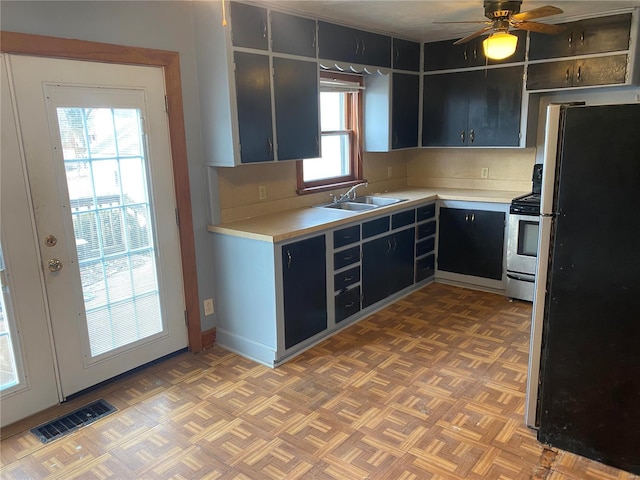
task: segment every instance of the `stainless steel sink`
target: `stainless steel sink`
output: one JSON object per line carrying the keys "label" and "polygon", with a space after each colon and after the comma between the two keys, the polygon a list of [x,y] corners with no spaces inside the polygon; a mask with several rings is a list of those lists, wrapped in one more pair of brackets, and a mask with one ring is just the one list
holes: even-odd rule
{"label": "stainless steel sink", "polygon": [[401,202],[407,199],[401,199],[368,195],[364,196],[357,197],[349,202],[355,203],[371,205],[380,206],[386,206]]}
{"label": "stainless steel sink", "polygon": [[316,205],[318,207],[337,209],[356,211],[364,211],[374,209],[382,206],[386,206],[405,201],[405,199],[392,198],[386,197],[381,197],[370,195],[357,197],[353,200]]}
{"label": "stainless steel sink", "polygon": [[345,210],[360,211],[370,210],[378,207],[379,206],[374,204],[360,203],[355,203],[350,201],[348,202],[333,203],[318,205],[320,207]]}

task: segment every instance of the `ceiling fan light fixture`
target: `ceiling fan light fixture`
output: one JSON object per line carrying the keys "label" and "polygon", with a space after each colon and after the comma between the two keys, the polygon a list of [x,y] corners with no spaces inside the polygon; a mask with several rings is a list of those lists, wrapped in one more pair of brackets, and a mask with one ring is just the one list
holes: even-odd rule
{"label": "ceiling fan light fixture", "polygon": [[482,42],[485,56],[488,58],[496,60],[501,60],[514,54],[516,50],[518,38],[514,35],[506,32],[498,32],[490,35]]}

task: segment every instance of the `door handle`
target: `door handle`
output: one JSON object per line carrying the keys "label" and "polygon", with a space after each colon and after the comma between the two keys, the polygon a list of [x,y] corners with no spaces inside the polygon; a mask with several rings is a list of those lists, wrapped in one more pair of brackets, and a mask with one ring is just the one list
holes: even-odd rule
{"label": "door handle", "polygon": [[48,268],[50,272],[55,272],[53,273],[60,271],[63,267],[63,263],[58,259],[53,258],[48,261]]}
{"label": "door handle", "polygon": [[465,143],[465,131],[463,130],[460,135],[461,143]]}

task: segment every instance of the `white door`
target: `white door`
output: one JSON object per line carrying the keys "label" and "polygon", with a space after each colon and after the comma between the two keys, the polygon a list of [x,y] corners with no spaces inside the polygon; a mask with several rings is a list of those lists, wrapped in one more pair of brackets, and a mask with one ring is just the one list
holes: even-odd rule
{"label": "white door", "polygon": [[187,343],[179,243],[162,69],[157,68],[17,56],[9,56],[9,72],[13,87],[33,209],[60,389],[62,398],[184,347]]}

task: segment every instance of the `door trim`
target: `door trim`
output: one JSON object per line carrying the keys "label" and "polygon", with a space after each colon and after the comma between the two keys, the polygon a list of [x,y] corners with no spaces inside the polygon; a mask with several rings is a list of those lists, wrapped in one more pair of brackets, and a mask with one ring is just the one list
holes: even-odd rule
{"label": "door trim", "polygon": [[0,31],[0,52],[4,53],[124,64],[162,67],[164,71],[165,90],[167,98],[169,130],[175,191],[179,220],[179,230],[184,291],[187,314],[188,344],[191,351],[196,353],[202,350],[202,342],[194,237],[184,119],[179,57],[179,52],[135,47],[14,32]]}

